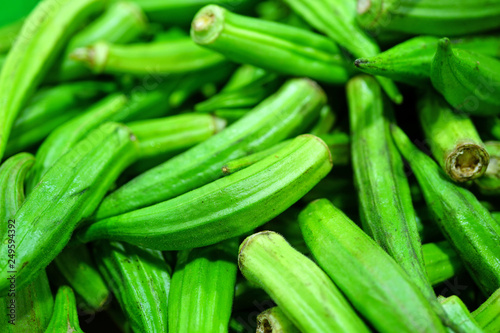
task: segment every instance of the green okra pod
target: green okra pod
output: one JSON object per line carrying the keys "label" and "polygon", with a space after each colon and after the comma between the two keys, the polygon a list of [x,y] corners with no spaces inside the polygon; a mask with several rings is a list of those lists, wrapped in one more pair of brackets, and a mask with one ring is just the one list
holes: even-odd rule
{"label": "green okra pod", "polygon": [[496,141],[488,141],[485,143],[485,147],[490,156],[490,162],[484,174],[481,178],[475,180],[475,184],[479,189],[482,194],[491,195],[496,195],[500,194],[500,142]]}
{"label": "green okra pod", "polygon": [[229,59],[241,63],[245,63],[284,74],[299,76],[306,76],[316,80],[339,84],[345,83],[348,77],[346,63],[336,45],[326,37],[301,29],[282,24],[239,15],[215,5],[209,5],[200,10],[196,15],[191,25],[191,35],[194,41],[202,46],[221,53]]}
{"label": "green okra pod", "polygon": [[[299,223],[305,240],[317,263],[330,277],[356,309],[380,332],[442,332],[446,331],[437,315],[424,295],[400,266],[385,251],[346,216],[326,199],[320,199],[309,204],[299,215]],[[347,266],[351,267],[349,271],[342,269]]]}
{"label": "green okra pod", "polygon": [[307,332],[369,332],[369,330],[353,310],[348,302],[326,274],[311,260],[291,247],[284,238],[275,232],[263,231],[247,237],[240,246],[238,262],[241,272],[247,279],[263,288],[272,298],[285,314],[300,331]]}
{"label": "green okra pod", "polygon": [[[326,100],[324,93],[318,85],[306,79],[289,80],[276,94],[269,97],[241,119],[216,135],[200,144],[139,176],[109,195],[102,203],[96,214],[96,219],[101,219],[117,215],[167,200],[212,181],[221,176],[220,168],[227,162],[270,147],[283,140],[294,136],[300,133],[317,117]],[[159,180],[163,183],[162,187],[157,186]]]}
{"label": "green okra pod", "polygon": [[0,139],[0,156],[3,156],[12,126],[18,114],[52,65],[61,51],[65,43],[84,20],[103,9],[105,0],[84,0],[80,1],[62,0],[44,0],[38,4],[26,20],[20,33],[8,56],[0,74],[0,103],[2,107],[0,111],[0,131],[2,135]]}
{"label": "green okra pod", "polygon": [[14,22],[1,27],[0,28],[0,54],[6,54],[11,48],[19,34],[24,24],[24,19],[21,19]]}
{"label": "green okra pod", "polygon": [[172,277],[168,308],[170,332],[228,332],[228,329],[232,306],[236,280],[237,266],[238,240],[232,239],[212,246],[196,249],[186,250],[179,252],[176,266]]}
{"label": "green okra pod", "polygon": [[280,307],[276,306],[276,307],[271,308],[264,311],[257,316],[257,328],[256,333],[298,333],[299,331],[288,318],[283,312]]}
{"label": "green okra pod", "polygon": [[418,105],[420,122],[424,132],[426,141],[430,146],[433,156],[452,180],[459,182],[464,182],[481,177],[486,172],[490,160],[490,156],[475,127],[471,120],[467,115],[454,112],[449,106],[443,98],[433,91],[427,90],[419,100]]}
{"label": "green okra pod", "polygon": [[227,121],[228,124],[231,124],[237,121],[247,115],[251,110],[252,109],[222,109],[218,110],[215,110],[213,113],[215,117],[221,118]]}
{"label": "green okra pod", "polygon": [[318,121],[314,127],[310,130],[310,134],[316,135],[319,136],[329,133],[335,123],[336,119],[336,115],[328,104],[321,110],[320,115]]}
{"label": "green okra pod", "polygon": [[425,265],[428,277],[431,285],[435,286],[455,276],[463,270],[463,265],[456,252],[452,247],[449,242],[445,241],[424,244],[422,248]]}
{"label": "green okra pod", "polygon": [[214,244],[223,240],[242,235],[267,222],[288,208],[297,201],[324,177],[331,169],[330,153],[326,145],[318,138],[311,135],[301,135],[276,153],[241,171],[210,183],[174,198],[155,205],[92,223],[81,231],[78,237],[81,241],[86,242],[101,239],[124,241],[137,245],[165,251],[186,249]]}
{"label": "green okra pod", "polygon": [[500,289],[498,289],[477,309],[472,313],[472,315],[476,321],[482,328],[485,333],[496,333],[500,331]]}
{"label": "green okra pod", "polygon": [[171,269],[166,263],[161,252],[120,243],[103,241],[94,244],[94,253],[99,269],[115,296],[131,327],[134,332],[167,332],[168,326],[167,312],[169,300],[169,293],[171,281]]}
{"label": "green okra pod", "polygon": [[78,316],[75,296],[73,290],[67,286],[63,286],[58,289],[55,301],[53,313],[49,324],[45,332],[47,333],[58,332],[68,332],[83,333],[78,320]]}
{"label": "green okra pod", "polygon": [[472,115],[496,115],[500,114],[500,99],[498,93],[498,86],[500,86],[500,80],[497,75],[500,70],[500,60],[480,54],[467,51],[456,48],[452,48],[451,42],[448,38],[444,38],[439,41],[437,51],[433,59],[431,67],[431,80],[433,85],[454,108],[468,113]]}
{"label": "green okra pod", "polygon": [[454,295],[453,296],[447,297],[439,296],[438,301],[440,302],[447,313],[454,322],[459,322],[462,329],[467,332],[474,333],[483,333],[483,331],[460,298]]}
{"label": "green okra pod", "polygon": [[261,68],[246,64],[243,64],[237,68],[228,80],[224,86],[221,90],[221,92],[226,92],[238,90],[247,86],[254,84],[254,82],[258,82],[263,80],[267,81],[267,78],[275,76],[275,74],[269,72]]}
{"label": "green okra pod", "polygon": [[320,135],[320,137],[328,146],[332,154],[332,159],[335,165],[348,165],[351,160],[351,153],[350,148],[351,138],[347,133],[339,131],[334,131],[336,132]]}
{"label": "green okra pod", "polygon": [[465,267],[481,290],[487,296],[500,287],[500,249],[498,245],[500,241],[500,225],[495,221],[490,213],[477,199],[470,191],[455,184],[446,176],[442,170],[431,158],[415,147],[401,129],[392,125],[392,134],[398,148],[408,162],[420,185],[426,202],[440,228],[463,262]]}
{"label": "green okra pod", "polygon": [[[35,278],[37,274],[51,262],[64,247],[69,240],[72,232],[81,220],[91,215],[111,185],[122,171],[137,158],[138,149],[135,137],[125,126],[113,123],[107,123],[91,133],[60,158],[46,174],[32,191],[15,216],[16,226],[16,282],[17,288],[21,288]],[[0,295],[4,296],[8,289],[8,267],[0,267]],[[1,247],[0,254],[7,258],[7,247]]]}

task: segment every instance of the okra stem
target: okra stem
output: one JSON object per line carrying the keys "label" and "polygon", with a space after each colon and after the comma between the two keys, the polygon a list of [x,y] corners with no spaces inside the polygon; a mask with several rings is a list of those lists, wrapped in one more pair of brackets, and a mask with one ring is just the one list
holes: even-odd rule
{"label": "okra stem", "polygon": [[466,332],[475,333],[484,333],[480,326],[472,316],[471,314],[460,298],[454,295],[446,298],[442,296],[439,296],[438,299],[447,313],[454,322],[460,323],[460,327]]}
{"label": "okra stem", "polygon": [[283,312],[280,307],[276,306],[276,307],[271,308],[264,311],[257,316],[257,328],[256,333],[298,333],[299,331],[286,315]]}
{"label": "okra stem", "polygon": [[447,280],[455,276],[463,270],[463,265],[456,252],[452,247],[448,241],[442,241],[437,243],[427,243],[422,246],[424,260],[427,273],[430,283],[434,286]]}

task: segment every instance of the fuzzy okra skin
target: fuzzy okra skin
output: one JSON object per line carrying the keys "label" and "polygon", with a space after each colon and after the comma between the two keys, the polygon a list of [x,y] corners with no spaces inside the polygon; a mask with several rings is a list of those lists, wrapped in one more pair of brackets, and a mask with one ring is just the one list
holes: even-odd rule
{"label": "fuzzy okra skin", "polygon": [[500,289],[498,289],[477,309],[472,313],[472,315],[476,321],[482,328],[485,333],[496,333],[500,331]]}
{"label": "fuzzy okra skin", "polygon": [[431,80],[435,89],[441,93],[450,105],[457,109],[468,113],[472,115],[496,115],[500,114],[500,100],[497,89],[500,84],[500,80],[497,75],[500,71],[500,60],[487,56],[452,47],[450,40],[448,38],[444,38],[439,41],[437,51],[433,59],[431,67]]}
{"label": "fuzzy okra skin", "polygon": [[[373,240],[357,226],[344,214],[325,199],[320,199],[309,204],[300,214],[298,219],[303,236],[317,263],[330,277],[356,309],[380,332],[442,332],[446,331],[427,299],[400,266]],[[349,271],[342,269],[348,265]]]}
{"label": "fuzzy okra skin", "polygon": [[425,265],[430,284],[434,286],[451,278],[463,270],[463,265],[456,252],[452,247],[449,242],[445,241],[424,244],[422,248]]}
{"label": "fuzzy okra skin", "polygon": [[424,132],[426,140],[430,146],[432,153],[434,157],[451,179],[457,182],[464,182],[481,177],[486,171],[490,161],[490,157],[475,127],[470,118],[466,115],[457,113],[452,110],[443,98],[432,90],[427,90],[419,100],[418,105],[420,122]]}
{"label": "fuzzy okra skin", "polygon": [[440,302],[447,313],[454,322],[459,322],[461,327],[465,332],[472,333],[484,333],[477,321],[473,318],[471,314],[465,305],[459,297],[452,295],[454,296],[447,297],[439,296],[438,301]]}
{"label": "fuzzy okra skin", "polygon": [[276,306],[266,310],[261,313],[257,316],[257,326],[256,333],[298,333],[299,331],[286,315],[283,312],[280,307]]}
{"label": "fuzzy okra skin", "polygon": [[[81,220],[90,216],[110,187],[124,169],[134,161],[138,153],[138,146],[135,138],[126,126],[113,123],[107,123],[89,134],[86,138],[81,141],[55,163],[29,195],[15,216],[16,226],[16,288],[21,288],[28,283],[57,256],[69,240],[74,229]],[[9,286],[7,278],[11,269],[0,267],[0,295],[4,296],[7,292]],[[1,256],[7,257],[7,247],[3,247],[0,251]]]}
{"label": "fuzzy okra skin", "polygon": [[401,129],[394,125],[391,127],[394,140],[399,150],[408,162],[415,175],[424,195],[425,200],[436,221],[443,233],[460,257],[465,267],[481,290],[485,295],[489,295],[500,287],[500,234],[500,225],[493,218],[491,214],[477,199],[470,191],[457,185],[450,180],[444,172],[431,158],[415,147]]}
{"label": "fuzzy okra skin", "polygon": [[236,280],[237,267],[238,239],[231,239],[209,247],[180,251],[178,255],[177,263],[172,277],[168,308],[169,332],[188,332],[192,333],[219,332],[227,332],[231,313]]}
{"label": "fuzzy okra skin", "polygon": [[53,314],[49,324],[45,332],[47,333],[58,332],[68,332],[83,333],[79,325],[77,309],[75,296],[73,290],[67,286],[63,286],[58,289],[55,301]]}
{"label": "fuzzy okra skin", "polygon": [[219,52],[231,60],[241,63],[245,63],[284,74],[309,77],[313,79],[330,83],[342,84],[347,81],[348,73],[346,63],[334,42],[323,36],[305,30],[282,24],[239,15],[215,5],[209,5],[200,10],[196,15],[191,25],[191,36],[196,43],[212,50]]}
{"label": "fuzzy okra skin", "polygon": [[0,74],[0,125],[0,158],[3,155],[13,123],[26,102],[38,85],[43,79],[44,75],[50,68],[71,35],[87,18],[103,9],[105,0],[84,0],[80,1],[64,0],[42,0],[27,18],[20,33],[8,55],[5,63]]}
{"label": "fuzzy okra skin", "polygon": [[99,269],[118,301],[123,312],[128,320],[133,331],[146,333],[151,332],[167,332],[168,325],[167,312],[169,300],[169,293],[171,282],[171,270],[165,261],[162,252],[115,242],[102,241],[94,244],[94,255],[97,261]]}
{"label": "fuzzy okra skin", "polygon": [[303,196],[331,170],[332,164],[330,152],[324,142],[312,135],[301,135],[281,150],[257,163],[241,171],[223,178],[164,202],[148,207],[92,223],[81,231],[77,238],[84,242],[102,239],[124,241],[137,245],[165,251],[186,249],[214,244],[220,241],[241,235],[267,222],[288,208]]}
{"label": "fuzzy okra skin", "polygon": [[369,330],[328,276],[311,260],[290,246],[282,236],[272,231],[263,231],[247,237],[241,244],[239,252],[238,263],[240,270],[247,280],[258,285],[264,289],[299,330],[303,332],[369,332]]}
{"label": "fuzzy okra skin", "polygon": [[[94,217],[98,220],[121,214],[158,203],[167,200],[203,185],[220,177],[220,168],[227,162],[270,147],[283,140],[297,135],[309,125],[319,114],[320,110],[326,102],[326,97],[322,89],[315,82],[305,79],[294,79],[289,81],[275,94],[265,100],[244,117],[221,132],[200,144],[137,177],[106,197]],[[164,185],[160,187],[156,186],[160,181]]]}

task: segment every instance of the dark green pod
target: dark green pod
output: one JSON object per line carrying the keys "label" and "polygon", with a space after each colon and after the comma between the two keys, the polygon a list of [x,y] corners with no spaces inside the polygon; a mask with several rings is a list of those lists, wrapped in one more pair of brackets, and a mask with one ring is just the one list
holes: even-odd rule
{"label": "dark green pod", "polygon": [[476,321],[482,328],[485,333],[496,333],[500,331],[500,289],[498,289],[477,309],[472,313],[472,315]]}
{"label": "dark green pod", "polygon": [[310,131],[310,135],[311,134],[318,136],[324,135],[330,132],[336,121],[337,116],[329,105],[327,105],[322,108],[318,121]]}
{"label": "dark green pod", "polygon": [[58,290],[55,301],[53,314],[48,327],[45,332],[47,333],[60,332],[68,332],[83,333],[79,325],[76,302],[75,296],[72,289],[67,286],[61,286]]}
{"label": "dark green pod", "polygon": [[[96,214],[96,219],[102,219],[120,214],[167,200],[205,184],[216,179],[221,176],[220,170],[223,165],[230,161],[267,148],[285,139],[298,134],[308,126],[318,115],[326,100],[325,94],[315,82],[304,79],[295,79],[288,82],[276,93],[261,103],[244,117],[218,134],[200,144],[139,176],[109,195],[102,203]],[[164,186],[158,188],[157,183],[161,182]]]}
{"label": "dark green pod", "polygon": [[423,245],[422,248],[425,265],[428,277],[431,285],[435,286],[455,276],[463,270],[463,265],[456,252],[447,241],[442,241],[437,243],[428,243]]}
{"label": "dark green pod", "polygon": [[167,265],[161,252],[120,243],[103,241],[95,244],[94,254],[101,272],[118,301],[134,332],[167,332],[167,313],[169,297],[171,269]]}
{"label": "dark green pod", "polygon": [[439,296],[438,300],[442,305],[446,312],[453,321],[458,323],[459,321],[461,327],[465,332],[472,333],[483,333],[483,331],[460,298],[454,295],[453,296],[447,297]]}
{"label": "dark green pod", "polygon": [[401,153],[408,162],[419,183],[428,206],[440,228],[461,259],[469,273],[485,295],[489,295],[500,287],[500,234],[500,226],[487,209],[481,205],[477,199],[470,191],[457,185],[447,178],[443,171],[431,158],[415,147],[401,129],[392,125],[393,137]]}
{"label": "dark green pod", "polygon": [[178,253],[178,257],[171,284],[170,300],[168,305],[169,323],[169,332],[188,332],[192,333],[219,332],[227,332],[231,313],[236,280],[237,264],[238,242],[235,238],[209,247],[182,251]]}
{"label": "dark green pod", "polygon": [[320,137],[328,146],[332,154],[332,158],[334,165],[348,165],[351,161],[351,153],[350,148],[351,138],[347,133],[339,131],[334,131],[336,132],[320,135]]}
{"label": "dark green pod", "polygon": [[257,316],[257,328],[256,333],[298,333],[299,331],[282,311],[281,308],[277,306],[264,311]]}

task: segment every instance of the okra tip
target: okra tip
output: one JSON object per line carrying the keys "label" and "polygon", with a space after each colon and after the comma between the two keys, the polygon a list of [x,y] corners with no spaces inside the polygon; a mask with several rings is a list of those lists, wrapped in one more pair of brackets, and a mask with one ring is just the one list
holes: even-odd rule
{"label": "okra tip", "polygon": [[198,44],[204,45],[209,44],[215,41],[223,30],[224,26],[225,9],[219,6],[215,5],[209,5],[202,8],[195,16],[193,20],[191,25],[191,29],[190,33],[193,40]]}
{"label": "okra tip", "polygon": [[108,57],[109,52],[109,48],[108,43],[100,42],[93,45],[87,47],[79,48],[75,50],[70,54],[70,58],[76,61],[82,62],[96,73],[101,73],[105,67]]}
{"label": "okra tip", "polygon": [[257,242],[264,237],[266,237],[270,239],[277,235],[280,237],[283,237],[277,233],[273,231],[264,230],[253,234],[247,237],[240,245],[238,255],[238,264],[240,271],[244,272],[245,260],[246,248],[250,246],[253,243]]}
{"label": "okra tip", "polygon": [[457,146],[455,150],[448,155],[446,159],[446,171],[452,179],[459,182],[463,182],[478,178],[479,177],[484,174],[488,166],[490,157],[485,148],[475,143],[464,143]]}
{"label": "okra tip", "polygon": [[214,133],[218,133],[225,129],[227,122],[225,119],[213,116],[212,117],[214,124]]}

